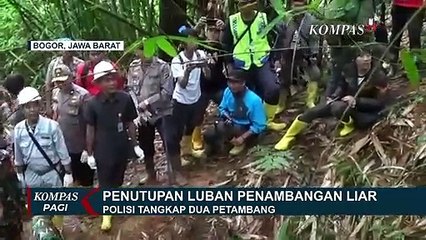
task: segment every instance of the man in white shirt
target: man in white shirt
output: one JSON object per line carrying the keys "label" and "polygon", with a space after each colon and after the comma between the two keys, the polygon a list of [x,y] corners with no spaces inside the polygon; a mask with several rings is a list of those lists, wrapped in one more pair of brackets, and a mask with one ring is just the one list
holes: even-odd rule
{"label": "man in white shirt", "polygon": [[[193,130],[197,124],[195,120],[199,114],[204,114],[204,111],[200,111],[199,104],[201,93],[200,82],[202,77],[210,78],[210,70],[207,64],[207,58],[205,52],[197,49],[197,46],[191,43],[184,43],[184,50],[179,53],[172,61],[171,67],[173,76],[176,80],[176,85],[172,96],[174,104],[172,114],[175,130],[172,136],[173,142],[178,143],[181,141],[181,148],[177,143],[170,147],[169,151],[170,163],[174,173],[169,175],[169,180],[172,184],[185,185],[187,180],[181,175],[181,166],[180,155],[185,156],[191,154],[192,148],[192,142],[191,138]],[[189,37],[193,37],[197,35],[195,32],[188,32]]]}

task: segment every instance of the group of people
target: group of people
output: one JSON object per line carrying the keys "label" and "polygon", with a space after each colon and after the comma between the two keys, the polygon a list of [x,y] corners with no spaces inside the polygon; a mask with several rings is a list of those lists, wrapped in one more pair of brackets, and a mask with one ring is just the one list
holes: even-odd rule
{"label": "group of people", "polygon": [[[9,104],[8,118],[13,119],[13,157],[19,183],[31,187],[93,186],[95,169],[100,187],[121,187],[129,158],[144,159],[147,176],[142,183],[148,185],[158,183],[154,160],[156,152],[155,141],[156,132],[160,133],[167,162],[167,178],[170,185],[185,185],[189,182],[181,168],[188,163],[188,156],[199,158],[221,152],[229,145],[229,155],[236,156],[255,143],[259,136],[268,130],[282,132],[287,126],[276,117],[284,111],[290,95],[289,89],[296,77],[304,78],[307,87],[306,110],[294,120],[282,138],[275,146],[275,150],[288,150],[296,136],[316,118],[334,117],[340,120],[342,125],[340,136],[347,136],[357,128],[367,128],[379,120],[390,103],[388,80],[380,62],[374,60],[371,48],[360,50],[346,61],[337,61],[341,56],[336,57],[332,77],[328,84],[324,99],[318,102],[319,83],[321,72],[317,63],[319,39],[309,34],[310,25],[315,23],[315,18],[308,13],[300,14],[288,23],[278,25],[276,36],[262,34],[269,22],[266,14],[256,10],[257,0],[238,0],[238,13],[231,15],[226,22],[213,3],[209,5],[213,13],[201,18],[196,27],[184,26],[178,31],[191,40],[181,42],[179,54],[169,63],[156,56],[147,58],[143,53],[143,46],[137,50],[125,74],[102,52],[90,52],[88,59],[84,61],[67,52],[53,59],[48,66],[45,85],[46,94],[42,97],[37,89],[24,86],[24,78],[19,75],[9,75],[4,84],[4,89],[11,97],[11,101],[1,101]],[[214,124],[203,129],[204,115],[211,100],[218,105],[219,114]],[[110,230],[112,221],[111,216],[103,216],[101,230]],[[194,42],[202,36],[210,47],[201,48]],[[294,6],[306,5],[306,0],[292,0]],[[62,218],[56,216],[53,221],[60,227]],[[401,10],[399,4],[393,8]],[[274,51],[281,48],[290,50]]]}

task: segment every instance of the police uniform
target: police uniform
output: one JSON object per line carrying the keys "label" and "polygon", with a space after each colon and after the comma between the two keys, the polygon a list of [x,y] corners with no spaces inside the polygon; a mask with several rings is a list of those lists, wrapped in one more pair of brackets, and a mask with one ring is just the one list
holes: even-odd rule
{"label": "police uniform", "polygon": [[0,239],[21,239],[20,234],[22,231],[22,219],[25,202],[22,192],[22,190],[19,186],[19,182],[14,171],[11,159],[11,152],[12,154],[11,143],[6,136],[2,136],[0,140],[0,200],[3,211],[3,215],[0,221]]}
{"label": "police uniform", "polygon": [[[83,88],[71,82],[71,87],[70,91],[66,92],[57,88],[54,90],[53,98],[55,105],[55,111],[57,116],[57,120],[63,132],[66,145],[71,158],[71,164],[73,179],[82,186],[91,187],[93,184],[94,171],[85,163],[81,163],[81,156],[85,148],[86,124],[84,120],[83,111],[84,106],[90,97],[89,92]],[[66,65],[60,65],[55,71],[55,78],[52,79],[53,82],[58,81],[68,81],[70,70]]]}
{"label": "police uniform", "polygon": [[[241,13],[237,13],[230,16],[224,31],[223,42],[226,50],[234,55],[227,60],[231,63],[233,63],[233,67],[237,69],[241,69],[249,72],[252,78],[247,80],[247,85],[264,100],[266,113],[268,118],[268,128],[275,130],[281,130],[285,128],[285,124],[274,122],[277,106],[279,99],[279,84],[277,76],[271,67],[270,58],[270,53],[271,48],[267,36],[260,36],[268,24],[266,13],[261,12],[255,12],[255,18],[249,22],[243,20]],[[255,2],[250,0],[240,0],[240,2],[247,3]]]}
{"label": "police uniform", "polygon": [[168,138],[166,135],[170,132],[170,127],[172,123],[171,116],[173,109],[171,98],[173,91],[173,78],[169,64],[155,56],[149,66],[143,66],[142,60],[138,59],[131,62],[128,73],[128,84],[129,92],[136,106],[142,102],[147,103],[147,112],[143,112],[139,113],[138,134],[138,141],[145,154],[145,162],[148,173],[155,175],[154,164],[155,147],[154,145],[156,128],[163,141],[164,148],[167,152]]}

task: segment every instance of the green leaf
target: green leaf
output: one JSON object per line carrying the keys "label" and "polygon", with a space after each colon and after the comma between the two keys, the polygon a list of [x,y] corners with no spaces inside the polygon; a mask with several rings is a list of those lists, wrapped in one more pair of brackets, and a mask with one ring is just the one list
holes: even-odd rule
{"label": "green leaf", "polygon": [[280,227],[278,231],[278,234],[276,240],[290,240],[290,236],[288,235],[289,219],[287,219],[287,220],[283,222],[283,223]]}
{"label": "green leaf", "polygon": [[403,49],[401,54],[401,58],[402,64],[407,74],[407,76],[411,84],[416,86],[419,85],[420,81],[420,75],[417,68],[414,56],[408,50],[404,49]]}
{"label": "green leaf", "polygon": [[260,34],[260,38],[262,38],[266,36],[272,29],[274,29],[275,26],[284,19],[285,15],[286,14],[281,14],[278,16],[269,23],[263,30]]}
{"label": "green leaf", "polygon": [[308,8],[315,11],[318,11],[323,0],[313,0],[309,3]]}
{"label": "green leaf", "polygon": [[194,39],[196,38],[192,38],[177,36],[171,36],[167,35],[166,38],[170,40],[174,40],[182,42],[195,44],[199,46],[201,46],[206,49],[209,49],[215,51],[220,51],[224,52],[225,51],[209,46],[211,45],[206,44],[205,41],[201,41]]}
{"label": "green leaf", "polygon": [[157,41],[158,37],[153,37],[155,38],[150,38],[146,40],[145,39],[144,46],[144,53],[145,57],[149,57],[147,58],[153,57],[157,49]]}
{"label": "green leaf", "polygon": [[278,14],[279,15],[284,15],[285,13],[285,7],[283,6],[286,6],[286,1],[284,2],[281,0],[270,0],[271,4],[274,9]]}
{"label": "green leaf", "polygon": [[163,51],[170,56],[173,57],[177,56],[178,53],[176,49],[171,42],[167,40],[165,36],[160,36],[156,41],[157,46]]}

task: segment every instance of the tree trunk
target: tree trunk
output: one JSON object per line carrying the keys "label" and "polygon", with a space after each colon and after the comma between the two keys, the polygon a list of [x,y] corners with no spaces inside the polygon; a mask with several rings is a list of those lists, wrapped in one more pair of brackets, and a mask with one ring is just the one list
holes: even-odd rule
{"label": "tree trunk", "polygon": [[[179,35],[178,30],[181,26],[186,24],[186,0],[160,0],[160,17],[159,24],[161,29],[160,34],[175,35]],[[161,50],[159,54],[162,59],[169,62],[172,58],[163,52]]]}

